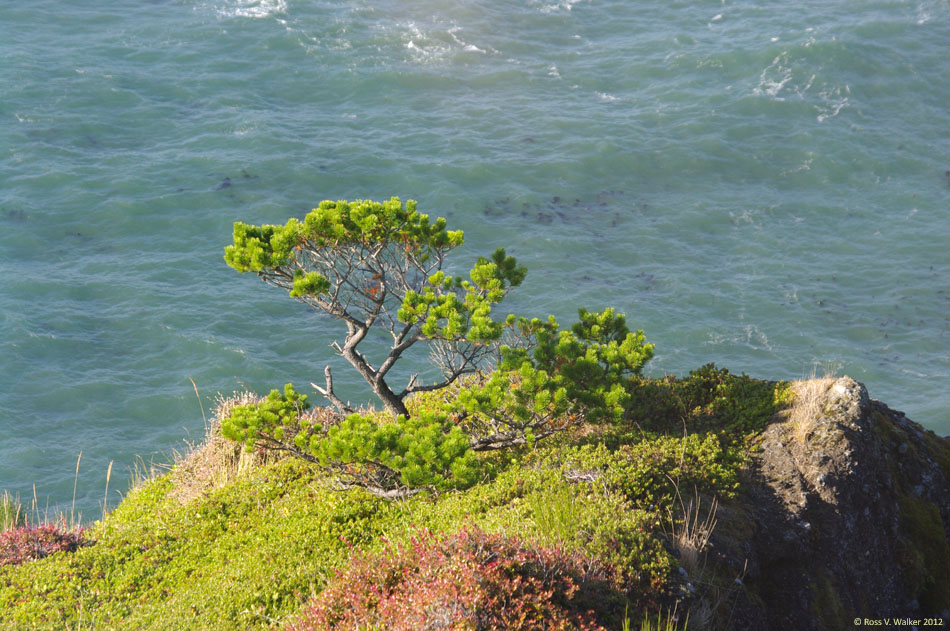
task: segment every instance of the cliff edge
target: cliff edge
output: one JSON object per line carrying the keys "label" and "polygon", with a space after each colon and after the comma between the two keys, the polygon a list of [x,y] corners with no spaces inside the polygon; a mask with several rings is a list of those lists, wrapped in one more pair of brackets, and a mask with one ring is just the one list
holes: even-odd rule
{"label": "cliff edge", "polygon": [[805,629],[826,630],[852,628],[857,618],[868,621],[937,617],[950,618],[950,440],[939,437],[880,402],[869,398],[866,387],[848,377],[796,383],[794,404],[761,432],[737,502],[719,507],[718,526],[710,542],[721,571],[738,571],[746,563],[743,596],[737,600],[733,614],[734,628]]}
{"label": "cliff edge", "polygon": [[[611,426],[585,426],[537,444],[483,455],[484,478],[466,488],[388,501],[359,489],[341,491],[334,472],[308,461],[243,447],[222,437],[218,423],[209,424],[207,438],[170,470],[142,479],[113,511],[53,550],[45,538],[51,526],[20,525],[0,532],[0,630],[274,631],[370,628],[389,629],[458,628],[528,631],[543,628],[602,631],[631,628],[709,631],[745,629],[835,631],[863,626],[906,628],[947,625],[950,615],[950,443],[869,396],[864,386],[847,377],[789,383],[755,379],[708,365],[681,378],[640,379],[631,385],[630,413]],[[421,614],[419,625],[400,613],[395,624],[380,617],[384,611]],[[335,624],[319,622],[326,611],[340,613]],[[515,583],[533,587],[508,598]],[[464,593],[477,605],[460,606]],[[511,614],[512,602],[524,617]]]}

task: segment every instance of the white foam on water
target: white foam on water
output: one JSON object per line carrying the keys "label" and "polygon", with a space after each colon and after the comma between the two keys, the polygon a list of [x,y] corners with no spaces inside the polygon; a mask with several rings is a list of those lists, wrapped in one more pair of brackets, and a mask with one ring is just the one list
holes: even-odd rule
{"label": "white foam on water", "polygon": [[406,49],[410,51],[416,60],[423,64],[432,63],[442,59],[449,50],[447,47],[420,41],[418,45],[414,40],[410,39],[406,45]]}
{"label": "white foam on water", "polygon": [[[916,9],[916,25],[923,25],[933,19],[933,14],[930,10],[934,7],[924,6],[928,3],[920,3]],[[946,8],[946,3],[943,4]]]}
{"label": "white foam on water", "polygon": [[817,75],[816,74],[812,74],[805,86],[801,88],[800,92],[803,93],[807,91],[812,85]]}
{"label": "white foam on water", "polygon": [[601,101],[608,102],[615,102],[619,100],[619,98],[615,96],[608,93],[600,92],[596,92],[596,96],[597,95]]}
{"label": "white foam on water", "polygon": [[784,52],[775,57],[771,64],[760,73],[758,85],[753,89],[753,93],[757,96],[766,96],[777,101],[785,101],[784,97],[780,97],[779,94],[792,79],[792,70],[785,65],[788,60],[788,54]]}
{"label": "white foam on water", "polygon": [[[807,58],[798,58],[789,51],[784,51],[773,59],[772,63],[761,71],[757,85],[753,89],[753,94],[766,97],[777,102],[782,102],[791,98],[812,102],[817,113],[816,117],[818,124],[836,116],[849,104],[850,87],[830,85],[817,79],[823,67],[817,66],[814,72],[808,72],[808,80],[803,80],[803,73],[809,65]],[[813,36],[801,45],[807,48],[818,42]],[[808,163],[804,169],[800,168],[783,174],[807,169]]]}
{"label": "white foam on water", "polygon": [[539,10],[543,13],[562,12],[571,12],[574,5],[585,0],[561,0],[553,4],[542,4]]}
{"label": "white foam on water", "polygon": [[451,47],[439,41],[428,32],[424,31],[414,22],[407,22],[396,25],[396,30],[401,32],[400,36],[405,42],[405,48],[409,50],[415,60],[424,64],[431,63],[441,60],[451,51]]}
{"label": "white foam on water", "polygon": [[240,137],[243,136],[256,129],[257,125],[255,122],[250,122],[246,123],[243,123],[238,126],[232,131],[232,135]]}
{"label": "white foam on water", "polygon": [[772,347],[765,333],[755,325],[749,324],[742,326],[740,330],[735,330],[728,334],[712,332],[708,333],[708,338],[705,345],[737,345],[746,347],[757,350],[767,350],[771,351]]}
{"label": "white foam on water", "polygon": [[813,152],[807,152],[808,158],[795,168],[782,170],[780,173],[780,175],[784,176],[795,173],[807,171],[811,170],[811,165],[815,157]]}
{"label": "white foam on water", "polygon": [[772,350],[772,347],[765,333],[756,326],[754,325],[746,325],[745,329],[746,337],[746,344],[753,348],[764,348],[768,350]]}
{"label": "white foam on water", "polygon": [[837,116],[842,109],[848,104],[848,100],[846,97],[843,101],[833,104],[831,108],[818,108],[821,113],[816,117],[817,122],[821,123],[830,118]]}
{"label": "white foam on water", "polygon": [[242,17],[255,19],[264,18],[286,13],[287,7],[286,0],[234,0],[226,5],[216,7],[218,14],[225,17]]}
{"label": "white foam on water", "polygon": [[746,209],[740,214],[730,210],[729,214],[732,224],[737,226],[742,223],[751,224],[757,223],[755,216],[759,213]]}
{"label": "white foam on water", "polygon": [[823,103],[815,107],[818,112],[817,122],[821,123],[830,118],[837,116],[842,109],[849,105],[849,99],[846,95],[850,95],[850,87],[846,85],[842,88],[830,88],[823,90],[819,93],[819,97],[823,99]]}
{"label": "white foam on water", "polygon": [[722,59],[710,57],[704,59],[700,59],[696,64],[696,68],[722,68],[724,67]]}
{"label": "white foam on water", "polygon": [[[447,30],[452,39],[466,51],[471,52],[486,53],[488,50],[462,40],[457,34],[463,29],[457,25]],[[498,51],[489,47],[488,48],[493,52],[497,53]]]}
{"label": "white foam on water", "polygon": [[452,21],[442,24],[435,18],[432,24],[421,25],[414,21],[400,22],[383,26],[380,30],[388,37],[395,36],[410,53],[413,59],[418,63],[427,64],[441,63],[451,59],[459,52],[470,52],[484,54],[499,54],[498,50],[488,45],[478,45],[469,40],[463,27]]}

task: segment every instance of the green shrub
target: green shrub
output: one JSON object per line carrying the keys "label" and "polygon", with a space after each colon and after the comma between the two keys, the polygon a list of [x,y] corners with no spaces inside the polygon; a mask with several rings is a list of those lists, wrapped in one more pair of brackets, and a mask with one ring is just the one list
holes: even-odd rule
{"label": "green shrub", "polygon": [[596,484],[572,484],[561,479],[548,482],[526,497],[529,521],[534,527],[528,531],[531,537],[544,543],[602,559],[616,569],[632,602],[643,609],[652,608],[666,596],[670,574],[674,567],[674,562],[658,535],[660,521],[656,514],[644,509],[638,509],[620,493],[596,488]]}
{"label": "green shrub", "polygon": [[294,391],[292,384],[286,384],[283,393],[275,389],[270,392],[267,397],[260,401],[241,405],[233,405],[228,414],[221,419],[221,432],[223,436],[241,443],[250,448],[258,444],[278,450],[286,445],[296,445],[302,449],[306,449],[305,440],[309,438],[308,430],[312,430],[311,420],[301,418],[301,414],[310,407],[306,396]]}
{"label": "green shrub", "polygon": [[[324,438],[311,437],[310,448],[324,466],[335,463],[352,464],[362,468],[354,477],[351,473],[354,484],[381,490],[401,486],[411,488],[433,487],[437,489],[463,488],[475,482],[479,473],[478,464],[467,437],[458,426],[449,422],[444,414],[421,413],[409,418],[400,415],[394,422],[380,422],[378,416],[370,414],[348,416],[341,424],[331,427]],[[399,475],[398,480],[386,479],[390,471]],[[367,485],[366,480],[376,480],[376,485]]]}
{"label": "green shrub", "polygon": [[717,369],[712,363],[690,372],[686,378],[634,379],[630,386],[631,399],[626,416],[629,421],[638,424],[640,428],[660,432],[717,432],[729,440],[741,438],[753,432],[761,431],[777,412],[791,402],[791,395],[788,382],[775,382],[754,379],[746,375],[734,376],[726,369]]}
{"label": "green shrub", "polygon": [[441,490],[469,486],[480,473],[467,436],[442,413],[423,411],[409,418],[402,415],[393,420],[380,414],[351,414],[325,428],[313,415],[307,415],[307,396],[296,393],[291,384],[286,384],[283,394],[275,389],[264,400],[231,407],[221,423],[223,435],[248,447],[258,446],[283,451],[324,466],[340,475],[344,484],[363,487],[381,496],[404,496],[416,489],[427,487]]}
{"label": "green shrub", "polygon": [[508,324],[517,330],[523,341],[517,346],[502,346],[500,366],[484,379],[459,390],[454,401],[448,404],[472,436],[473,447],[477,449],[494,449],[507,447],[517,443],[529,443],[584,422],[593,423],[620,419],[630,398],[627,386],[632,377],[639,375],[644,364],[652,357],[654,347],[646,342],[642,331],[631,332],[626,326],[625,317],[609,308],[595,314],[579,309],[579,321],[569,330],[562,330],[553,316],[546,321],[509,317]]}

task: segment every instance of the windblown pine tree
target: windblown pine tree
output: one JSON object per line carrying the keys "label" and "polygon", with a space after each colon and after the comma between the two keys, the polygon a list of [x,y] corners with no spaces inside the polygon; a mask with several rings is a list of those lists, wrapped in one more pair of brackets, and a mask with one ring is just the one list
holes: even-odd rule
{"label": "windblown pine tree", "polygon": [[[450,488],[471,485],[478,475],[474,452],[525,444],[588,421],[600,422],[621,417],[630,398],[628,385],[654,353],[641,331],[629,332],[623,315],[608,309],[598,314],[580,310],[580,321],[569,330],[561,330],[555,319],[492,318],[492,308],[525,279],[526,270],[502,249],[476,262],[467,280],[444,273],[445,256],[464,241],[462,231],[448,231],[443,217],[433,222],[416,210],[416,202],[324,201],[301,221],[291,218],[284,226],[235,223],[233,244],[226,249],[225,261],[240,272],[254,271],[267,283],[286,289],[290,296],[342,321],[347,329],[343,342],[335,341],[330,345],[356,369],[395,418],[385,419],[378,414],[357,414],[335,394],[330,367],[325,368],[325,385],[312,384],[341,414],[314,414],[305,397],[288,385],[256,403],[234,406],[221,421],[224,436],[252,445],[290,452],[340,473],[346,485],[358,485],[384,497],[405,496],[423,487]],[[401,389],[387,381],[394,364],[415,344],[427,345],[442,377],[423,385],[414,374]],[[410,395],[441,390],[467,375],[473,375],[447,396],[411,415],[406,403]],[[385,355],[371,359],[358,348],[373,331],[384,331],[392,341]],[[501,344],[505,332],[511,345]]]}
{"label": "windblown pine tree", "polygon": [[[347,332],[343,343],[333,342],[333,349],[354,366],[393,415],[409,415],[403,400],[412,393],[438,389],[451,384],[462,375],[476,371],[501,337],[503,324],[491,319],[491,307],[501,301],[511,288],[520,284],[527,272],[500,248],[488,259],[480,258],[472,269],[469,280],[448,276],[442,271],[446,254],[463,243],[463,231],[448,231],[443,217],[431,224],[427,215],[417,212],[414,200],[403,205],[397,197],[383,203],[368,201],[324,201],[301,222],[292,217],[284,226],[235,224],[233,245],[226,249],[225,261],[240,272],[255,271],[267,283],[286,289],[292,297],[345,322]],[[428,385],[417,384],[413,377],[403,389],[395,389],[386,381],[390,370],[406,350],[420,342],[427,344],[442,371],[443,379]],[[371,330],[385,329],[393,339],[388,354],[375,363],[358,348]],[[334,393],[329,367],[325,371],[326,385],[317,389],[342,412],[352,412]]]}

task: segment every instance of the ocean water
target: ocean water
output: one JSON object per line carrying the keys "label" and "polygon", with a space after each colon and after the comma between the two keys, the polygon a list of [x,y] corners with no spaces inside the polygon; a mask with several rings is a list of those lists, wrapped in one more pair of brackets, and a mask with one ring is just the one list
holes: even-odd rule
{"label": "ocean water", "polygon": [[[306,392],[329,360],[345,397],[368,402],[371,396],[327,347],[341,327],[222,262],[234,220],[281,223],[326,199],[418,199],[422,211],[444,216],[467,237],[452,259],[458,270],[501,245],[529,268],[529,276],[502,310],[573,321],[577,306],[617,308],[657,346],[648,374],[681,374],[708,362],[763,378],[795,378],[833,370],[867,383],[870,393],[940,434],[950,434],[950,2],[943,0],[772,3],[739,1],[502,0],[117,0],[109,2],[0,2],[0,487],[54,510],[68,509],[80,450],[77,507],[88,519],[100,516],[109,462],[113,463],[109,505],[117,503],[136,458],[161,460],[201,435],[216,394],[247,388],[261,393],[290,381]],[[419,369],[425,359],[409,358],[407,370]]]}

